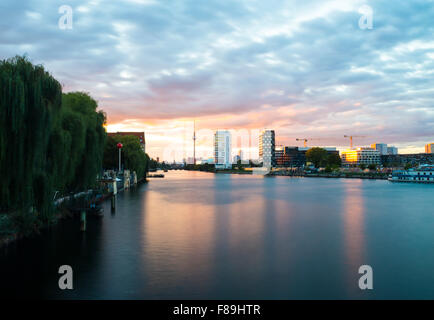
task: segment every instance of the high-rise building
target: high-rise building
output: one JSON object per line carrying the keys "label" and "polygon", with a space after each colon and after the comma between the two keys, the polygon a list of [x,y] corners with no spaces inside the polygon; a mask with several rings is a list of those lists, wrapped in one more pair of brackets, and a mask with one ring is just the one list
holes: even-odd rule
{"label": "high-rise building", "polygon": [[380,155],[384,155],[388,154],[388,149],[387,144],[383,143],[374,143],[376,144],[371,144],[371,148],[376,150],[380,152]]}
{"label": "high-rise building", "polygon": [[260,162],[264,163],[263,164],[263,167],[271,168],[276,166],[275,155],[275,134],[274,130],[263,130],[260,135],[259,138],[259,154]]}
{"label": "high-rise building", "polygon": [[428,143],[430,144],[426,144],[425,147],[425,153],[434,153],[434,143]]}
{"label": "high-rise building", "polygon": [[349,149],[342,151],[341,156],[343,165],[357,165],[364,164],[362,165],[377,164],[381,164],[381,158],[380,151],[376,150],[373,148],[360,147],[358,148]]}
{"label": "high-rise building", "polygon": [[398,153],[398,148],[397,148],[393,146],[389,146],[391,147],[387,147],[387,154],[390,155],[397,155]]}
{"label": "high-rise building", "polygon": [[229,131],[225,130],[216,130],[214,137],[214,153],[215,165],[216,169],[227,169],[232,168],[231,153],[232,152],[231,147],[231,135]]}

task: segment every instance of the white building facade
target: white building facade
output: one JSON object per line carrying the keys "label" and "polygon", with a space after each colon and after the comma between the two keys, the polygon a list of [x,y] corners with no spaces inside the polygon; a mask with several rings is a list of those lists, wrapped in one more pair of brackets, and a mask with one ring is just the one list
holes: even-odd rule
{"label": "white building facade", "polygon": [[373,164],[378,165],[381,163],[381,156],[379,151],[373,148],[360,147],[358,148],[348,149],[341,152],[342,165],[353,165],[357,166],[362,164],[367,165]]}
{"label": "white building facade", "polygon": [[214,137],[214,160],[216,169],[228,169],[232,168],[232,159],[231,155],[232,151],[231,138],[231,133],[226,130],[216,130]]}

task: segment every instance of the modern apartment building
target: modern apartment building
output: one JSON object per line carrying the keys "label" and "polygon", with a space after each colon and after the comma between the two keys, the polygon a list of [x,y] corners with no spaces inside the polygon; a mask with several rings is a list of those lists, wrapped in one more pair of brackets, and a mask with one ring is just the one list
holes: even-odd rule
{"label": "modern apartment building", "polygon": [[216,130],[214,137],[214,160],[216,169],[228,169],[232,168],[232,160],[231,155],[232,151],[231,146],[231,133],[226,130]]}
{"label": "modern apartment building", "polygon": [[341,152],[342,164],[345,165],[359,165],[364,164],[362,165],[376,164],[376,165],[381,163],[381,156],[380,151],[373,148],[361,147],[358,148],[348,149]]}
{"label": "modern apartment building", "polygon": [[428,143],[430,144],[426,144],[425,147],[425,153],[434,153],[434,143]]}
{"label": "modern apartment building", "polygon": [[264,163],[263,164],[263,167],[271,168],[276,166],[275,153],[275,134],[274,130],[263,130],[260,135],[259,138],[259,156],[260,162]]}
{"label": "modern apartment building", "polygon": [[276,167],[282,167],[286,168],[291,167],[291,168],[296,167],[302,167],[306,164],[306,159],[305,152],[300,150],[295,146],[279,146],[275,148]]}
{"label": "modern apartment building", "polygon": [[387,144],[383,143],[373,143],[375,144],[371,144],[371,148],[376,150],[380,152],[380,155],[384,155],[388,154],[388,148]]}
{"label": "modern apartment building", "polygon": [[393,146],[391,146],[389,147],[388,145],[387,150],[387,154],[390,155],[397,155],[398,153],[398,148]]}

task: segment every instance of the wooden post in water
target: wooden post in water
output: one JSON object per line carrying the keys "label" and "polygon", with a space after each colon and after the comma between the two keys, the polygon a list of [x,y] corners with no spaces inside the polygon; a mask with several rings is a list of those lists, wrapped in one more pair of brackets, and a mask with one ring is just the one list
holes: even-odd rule
{"label": "wooden post in water", "polygon": [[85,230],[86,232],[86,212],[84,209],[81,213],[81,223],[80,230],[84,232]]}
{"label": "wooden post in water", "polygon": [[114,211],[116,210],[116,197],[114,194],[111,198],[111,210]]}

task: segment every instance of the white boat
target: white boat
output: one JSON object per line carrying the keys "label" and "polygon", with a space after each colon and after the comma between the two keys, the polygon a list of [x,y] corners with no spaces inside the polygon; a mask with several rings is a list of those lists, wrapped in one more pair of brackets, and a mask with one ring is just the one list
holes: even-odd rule
{"label": "white boat", "polygon": [[420,165],[420,167],[407,170],[396,170],[389,176],[388,180],[394,182],[402,182],[425,183],[434,183],[434,165]]}

